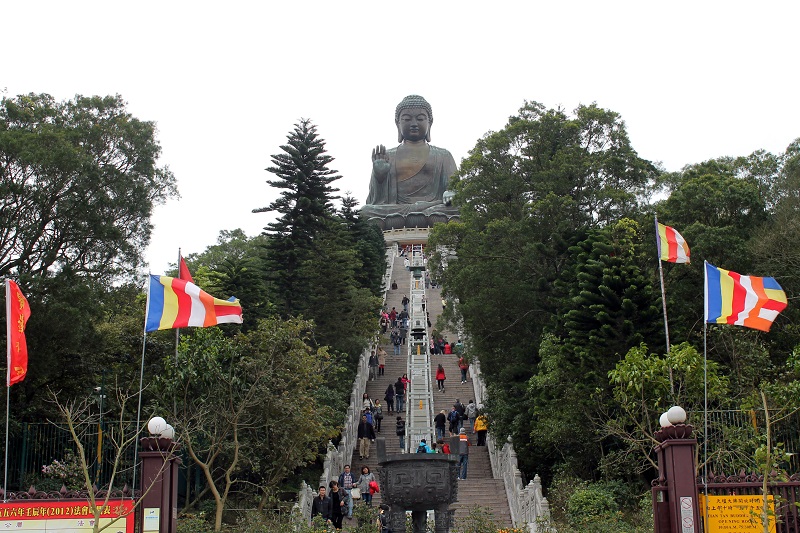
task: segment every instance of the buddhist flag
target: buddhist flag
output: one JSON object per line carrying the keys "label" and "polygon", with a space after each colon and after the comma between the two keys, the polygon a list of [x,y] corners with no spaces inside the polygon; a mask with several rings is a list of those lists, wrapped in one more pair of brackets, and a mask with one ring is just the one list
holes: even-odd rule
{"label": "buddhist flag", "polygon": [[705,322],[712,323],[739,325],[768,332],[774,320],[787,305],[787,296],[775,279],[771,277],[746,276],[719,268],[705,262]]}
{"label": "buddhist flag", "polygon": [[676,263],[690,263],[690,250],[684,238],[673,228],[662,224],[656,221],[656,231],[658,251],[661,260]]}
{"label": "buddhist flag", "polygon": [[7,386],[23,381],[26,375],[28,366],[28,356],[25,335],[25,328],[31,313],[27,300],[15,282],[10,280],[6,280],[7,328]]}
{"label": "buddhist flag", "polygon": [[193,279],[187,265],[182,256],[179,255],[179,276],[178,274],[179,279],[188,281],[194,283]]}
{"label": "buddhist flag", "polygon": [[189,327],[206,327],[226,323],[243,323],[242,309],[238,299],[223,300],[215,298],[202,290],[194,284],[185,280],[163,276],[151,275],[149,279],[145,331],[149,332],[164,329],[171,329]]}

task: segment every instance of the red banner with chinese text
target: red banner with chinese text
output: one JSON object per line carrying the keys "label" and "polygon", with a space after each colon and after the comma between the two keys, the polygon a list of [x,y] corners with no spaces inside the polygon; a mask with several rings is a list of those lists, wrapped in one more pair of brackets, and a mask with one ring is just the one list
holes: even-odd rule
{"label": "red banner with chinese text", "polygon": [[[91,532],[96,522],[88,501],[66,501],[30,500],[32,501],[10,501],[6,503],[0,503],[0,529],[9,530],[38,531],[58,531],[74,533]],[[99,527],[107,527],[106,531],[114,533],[134,533],[134,502],[130,500],[109,500],[108,505],[101,510]]]}
{"label": "red banner with chinese text", "polygon": [[25,379],[28,366],[28,356],[25,335],[25,328],[31,313],[27,300],[15,282],[10,280],[6,280],[7,328],[7,341],[8,345],[7,358],[7,387],[19,382]]}

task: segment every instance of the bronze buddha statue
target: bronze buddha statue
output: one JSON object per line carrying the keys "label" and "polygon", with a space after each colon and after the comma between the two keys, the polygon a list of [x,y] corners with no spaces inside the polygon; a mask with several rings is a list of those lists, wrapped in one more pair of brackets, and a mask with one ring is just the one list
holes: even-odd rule
{"label": "bronze buddha statue", "polygon": [[391,227],[428,227],[434,221],[444,221],[458,214],[458,210],[449,204],[453,194],[448,191],[449,178],[457,169],[453,156],[445,149],[430,145],[430,129],[433,119],[431,106],[422,96],[409,95],[396,106],[395,117],[400,145],[387,150],[382,144],[372,150],[373,167],[368,198],[365,205],[360,210],[362,214],[387,229],[385,222],[391,218]]}

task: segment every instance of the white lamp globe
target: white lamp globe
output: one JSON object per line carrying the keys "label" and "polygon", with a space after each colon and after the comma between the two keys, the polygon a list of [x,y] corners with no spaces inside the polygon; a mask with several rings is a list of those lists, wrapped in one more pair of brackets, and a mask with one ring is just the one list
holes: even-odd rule
{"label": "white lamp globe", "polygon": [[669,421],[667,412],[663,413],[662,413],[659,419],[659,422],[662,428],[672,426],[672,423]]}
{"label": "white lamp globe", "polygon": [[148,423],[148,429],[149,433],[153,436],[160,436],[164,432],[167,427],[167,424],[164,418],[156,416],[152,418]]}
{"label": "white lamp globe", "polygon": [[671,424],[681,424],[685,422],[687,418],[687,414],[683,408],[679,406],[673,406],[668,410],[666,414],[668,419]]}
{"label": "white lamp globe", "polygon": [[175,434],[174,427],[169,424],[167,424],[165,430],[161,433],[161,437],[169,439],[174,440]]}

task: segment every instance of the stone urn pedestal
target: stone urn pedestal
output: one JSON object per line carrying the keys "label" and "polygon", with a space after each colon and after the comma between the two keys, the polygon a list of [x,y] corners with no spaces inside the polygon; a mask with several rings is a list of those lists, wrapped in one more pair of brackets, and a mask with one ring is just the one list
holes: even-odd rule
{"label": "stone urn pedestal", "polygon": [[405,531],[405,511],[412,511],[413,533],[426,533],[427,510],[435,510],[435,533],[449,533],[453,520],[454,511],[449,509],[450,504],[457,500],[458,461],[456,456],[440,454],[397,454],[387,455],[385,441],[382,437],[377,442],[380,469],[379,476],[382,493],[382,501],[390,506],[389,515],[391,527],[394,531]]}

